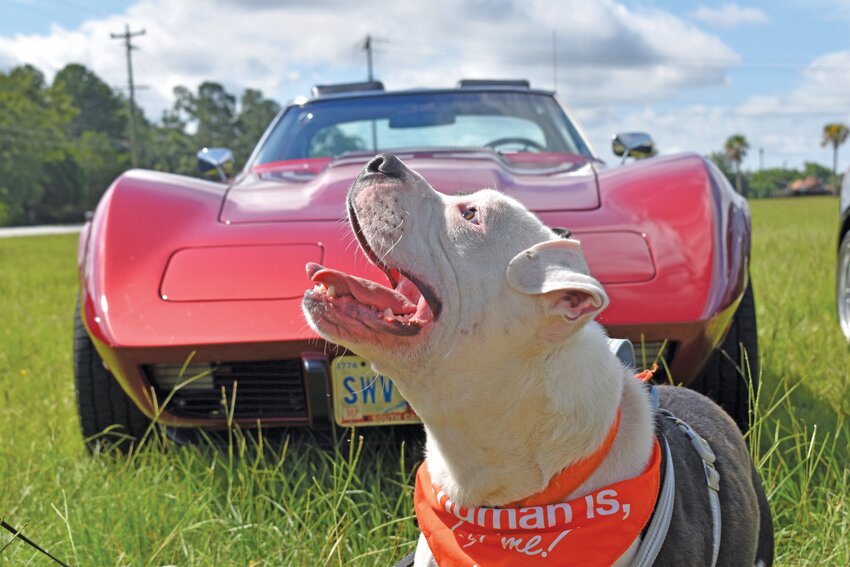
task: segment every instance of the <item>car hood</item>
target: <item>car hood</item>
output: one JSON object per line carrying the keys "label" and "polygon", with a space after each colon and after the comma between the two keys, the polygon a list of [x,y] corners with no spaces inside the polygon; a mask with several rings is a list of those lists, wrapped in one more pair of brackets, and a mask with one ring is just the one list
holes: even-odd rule
{"label": "car hood", "polygon": [[[421,157],[398,154],[408,166],[418,172],[437,190],[447,194],[462,192],[468,193],[484,188],[494,188],[518,199],[533,212],[547,212],[597,209],[600,203],[595,167],[588,162],[570,164],[556,168],[534,169],[513,167],[495,155],[481,154],[433,157]],[[345,195],[369,158],[361,157],[333,162],[317,172],[313,166],[271,168],[245,173],[226,193],[220,215],[223,223],[236,223],[339,220],[345,216]]]}

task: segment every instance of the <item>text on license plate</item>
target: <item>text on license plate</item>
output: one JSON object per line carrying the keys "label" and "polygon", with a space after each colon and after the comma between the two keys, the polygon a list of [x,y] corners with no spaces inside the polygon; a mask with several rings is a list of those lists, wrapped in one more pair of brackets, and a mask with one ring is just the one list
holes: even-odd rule
{"label": "text on license plate", "polygon": [[350,355],[335,358],[331,364],[331,375],[335,421],[342,426],[355,426],[359,427],[385,425],[415,424],[421,422],[408,403],[402,396],[391,378],[372,371],[370,363],[362,357]]}

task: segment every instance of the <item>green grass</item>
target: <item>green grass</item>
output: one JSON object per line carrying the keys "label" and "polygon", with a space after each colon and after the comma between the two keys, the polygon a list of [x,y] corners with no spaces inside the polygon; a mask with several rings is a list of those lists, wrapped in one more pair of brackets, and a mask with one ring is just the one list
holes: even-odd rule
{"label": "green grass", "polygon": [[850,413],[850,352],[838,325],[835,304],[835,272],[838,226],[838,199],[822,198],[761,200],[750,203],[753,219],[752,276],[754,283],[764,379],[769,386],[801,384],[793,397],[797,416],[806,419],[809,423],[834,424],[837,417],[846,418]]}
{"label": "green grass", "polygon": [[850,350],[840,330],[835,309],[835,272],[838,226],[838,199],[821,197],[751,201],[753,221],[752,276],[755,288],[763,383],[760,405],[764,421],[753,433],[752,449],[766,487],[774,515],[779,565],[850,565],[850,449],[850,432],[846,426],[850,408]]}
{"label": "green grass", "polygon": [[[75,237],[61,236],[0,240],[0,516],[61,559],[73,565],[387,565],[411,549],[418,535],[412,520],[411,472],[420,455],[419,447],[401,447],[385,434],[336,443],[334,450],[320,448],[310,435],[299,435],[287,441],[235,432],[219,446],[178,447],[154,434],[149,448],[127,457],[112,453],[91,457],[84,451],[76,415],[72,377],[71,338],[75,285]],[[833,308],[837,201],[829,198],[753,202],[754,233],[752,275],[755,288],[763,368],[759,420],[751,444],[776,517],[778,565],[849,565],[850,473],[846,420],[850,407],[850,352],[839,330]],[[0,566],[51,565],[50,561],[8,534],[0,534]]]}

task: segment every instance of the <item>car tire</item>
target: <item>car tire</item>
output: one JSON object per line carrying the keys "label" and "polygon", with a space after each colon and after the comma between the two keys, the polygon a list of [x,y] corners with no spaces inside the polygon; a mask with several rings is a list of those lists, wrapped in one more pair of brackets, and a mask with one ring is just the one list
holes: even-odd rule
{"label": "car tire", "polygon": [[850,342],[850,231],[843,236],[839,246],[836,279],[836,290],[837,310],[839,322],[846,339]]}
{"label": "car tire", "polygon": [[[145,434],[151,422],[134,404],[104,365],[91,340],[83,323],[78,303],[75,314],[74,329],[74,372],[77,407],[83,435],[87,448],[91,451],[108,447],[115,447],[124,452],[129,452]],[[108,432],[103,434],[108,427]]]}
{"label": "car tire", "polygon": [[[692,387],[717,402],[734,420],[742,432],[747,432],[750,422],[750,395],[755,396],[757,392],[759,373],[759,357],[757,327],[754,296],[750,282],[735,313],[727,336],[711,356],[702,373],[694,383]],[[745,350],[747,358],[742,357]]]}

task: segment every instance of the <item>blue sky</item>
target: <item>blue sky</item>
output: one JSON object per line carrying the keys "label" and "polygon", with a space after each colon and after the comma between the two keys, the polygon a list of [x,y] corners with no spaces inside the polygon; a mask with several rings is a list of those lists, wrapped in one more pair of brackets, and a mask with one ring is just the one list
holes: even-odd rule
{"label": "blue sky", "polygon": [[[223,82],[234,94],[249,86],[281,101],[308,92],[313,83],[363,79],[366,57],[356,46],[368,32],[376,38],[375,73],[391,88],[452,85],[461,77],[528,77],[536,87],[552,88],[553,30],[557,55],[558,91],[573,108],[603,157],[611,157],[607,142],[615,131],[642,130],[653,134],[662,152],[691,150],[703,153],[719,150],[728,134],[743,133],[752,146],[744,167],[758,169],[758,148],[764,148],[764,166],[800,166],[806,159],[831,165],[831,152],[818,144],[825,122],[850,122],[850,0],[786,0],[718,3],[663,0],[450,0],[380,2],[369,0],[353,3],[340,0],[198,0],[190,3],[177,0],[0,0],[0,70],[22,63],[33,63],[49,76],[69,62],[85,63],[113,86],[122,87],[126,79],[123,50],[108,34],[122,31],[125,23],[148,32],[136,40],[140,49],[133,54],[138,83],[149,88],[139,91],[139,102],[153,120],[172,103],[171,89],[178,84],[193,87],[205,79]],[[841,153],[840,168],[850,165],[850,144]]]}
{"label": "blue sky", "polygon": [[40,0],[0,0],[0,9],[2,13],[0,20],[0,36],[11,37],[17,34],[49,34],[52,25],[56,24],[69,29],[79,27],[85,20],[104,17],[113,14],[123,12],[133,1],[57,0],[44,1]]}
{"label": "blue sky", "polygon": [[[736,5],[760,11],[765,17],[764,23],[740,24],[727,27],[703,23],[703,27],[709,30],[741,56],[741,64],[728,69],[729,83],[714,90],[713,96],[698,92],[681,93],[685,100],[706,103],[734,103],[753,95],[782,91],[800,80],[800,71],[809,63],[822,54],[850,49],[850,32],[848,14],[831,2],[776,0],[772,2],[744,2]],[[636,2],[633,6],[649,6],[667,10],[682,17],[699,21],[695,16],[700,7],[730,5],[730,3],[667,2]]]}

